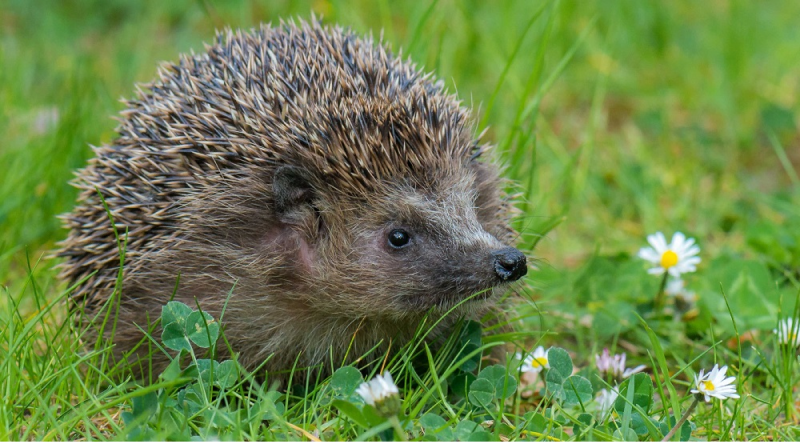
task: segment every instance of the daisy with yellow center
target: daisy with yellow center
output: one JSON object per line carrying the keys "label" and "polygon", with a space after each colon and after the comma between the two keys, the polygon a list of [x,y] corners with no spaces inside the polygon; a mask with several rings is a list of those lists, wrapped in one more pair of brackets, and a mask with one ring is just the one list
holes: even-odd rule
{"label": "daisy with yellow center", "polygon": [[[535,349],[533,353],[527,355],[524,359],[520,368],[521,372],[525,373],[528,372],[540,373],[545,368],[550,368],[546,350],[541,345]],[[522,359],[522,354],[518,353],[516,355],[516,359]]]}
{"label": "daisy with yellow center", "polygon": [[800,321],[796,321],[792,318],[785,318],[779,322],[777,328],[772,331],[777,335],[778,342],[783,345],[787,345],[792,347],[796,347],[800,346]]}
{"label": "daisy with yellow center", "polygon": [[676,232],[668,244],[664,235],[660,231],[648,236],[647,240],[651,247],[641,248],[637,256],[655,265],[647,272],[657,276],[668,272],[671,276],[678,278],[682,273],[692,272],[696,270],[696,265],[702,260],[697,256],[700,251],[693,238],[688,238],[680,232]]}
{"label": "daisy with yellow center", "polygon": [[727,366],[720,367],[716,364],[710,372],[706,373],[701,369],[694,379],[695,388],[689,391],[694,395],[694,399],[681,418],[675,424],[672,428],[664,437],[662,441],[670,441],[678,430],[682,427],[702,399],[709,403],[712,397],[722,400],[729,398],[733,398],[737,399],[740,397],[736,391],[736,386],[734,385],[735,377],[726,377]]}
{"label": "daisy with yellow center", "polygon": [[736,387],[733,383],[736,377],[726,377],[725,374],[728,368],[727,366],[720,367],[716,364],[711,371],[706,373],[701,369],[700,373],[695,376],[695,389],[691,389],[691,393],[703,396],[706,402],[710,402],[712,397],[722,400],[729,398],[737,398],[741,397],[736,392]]}

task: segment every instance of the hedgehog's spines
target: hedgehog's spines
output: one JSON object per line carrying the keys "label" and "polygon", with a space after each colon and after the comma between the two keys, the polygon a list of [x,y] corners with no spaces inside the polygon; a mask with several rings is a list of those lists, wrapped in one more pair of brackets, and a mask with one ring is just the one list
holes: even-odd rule
{"label": "hedgehog's spines", "polygon": [[[443,82],[422,71],[399,49],[397,57],[383,45],[383,35],[359,37],[347,28],[324,26],[313,15],[311,21],[282,21],[276,26],[262,25],[247,32],[221,29],[201,53],[181,56],[176,63],[162,63],[153,82],[137,85],[132,99],[121,99],[125,107],[117,120],[118,137],[108,145],[92,147],[96,156],[72,183],[80,190],[78,207],[61,219],[70,231],[58,254],[66,259],[61,268],[63,278],[74,283],[86,278],[71,295],[76,305],[88,304],[90,308],[113,293],[120,258],[111,223],[95,190],[99,189],[112,211],[115,224],[130,231],[124,275],[150,275],[150,257],[201,236],[210,251],[220,252],[224,235],[236,236],[236,223],[244,223],[236,209],[263,210],[273,174],[280,166],[297,166],[308,172],[315,190],[328,192],[341,201],[363,201],[385,190],[386,185],[400,180],[415,188],[436,188],[450,181],[491,146],[482,144],[467,110],[455,96],[446,92]],[[213,279],[233,278],[211,264],[203,275]],[[258,262],[231,262],[231,268],[257,268]],[[362,206],[356,203],[340,210],[357,212]],[[244,227],[259,230],[261,225]]]}

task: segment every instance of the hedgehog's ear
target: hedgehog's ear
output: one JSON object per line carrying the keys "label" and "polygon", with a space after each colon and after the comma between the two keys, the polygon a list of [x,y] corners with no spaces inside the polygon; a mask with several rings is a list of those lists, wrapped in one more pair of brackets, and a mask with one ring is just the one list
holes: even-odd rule
{"label": "hedgehog's ear", "polygon": [[306,215],[311,211],[314,194],[310,181],[310,174],[306,171],[300,168],[291,166],[284,166],[277,169],[274,174],[272,186],[275,205],[275,212],[281,222],[289,224],[295,224],[303,222]]}

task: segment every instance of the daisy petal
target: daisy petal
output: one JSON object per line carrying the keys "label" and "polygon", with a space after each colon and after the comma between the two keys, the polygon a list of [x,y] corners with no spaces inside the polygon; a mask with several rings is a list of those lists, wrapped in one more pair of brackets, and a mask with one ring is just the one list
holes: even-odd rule
{"label": "daisy petal", "polygon": [[685,235],[680,232],[674,232],[669,248],[675,251],[682,250],[684,249]]}
{"label": "daisy petal", "polygon": [[660,260],[660,256],[656,251],[651,248],[647,247],[648,248],[642,248],[638,253],[638,257],[647,261],[654,263],[658,263]]}

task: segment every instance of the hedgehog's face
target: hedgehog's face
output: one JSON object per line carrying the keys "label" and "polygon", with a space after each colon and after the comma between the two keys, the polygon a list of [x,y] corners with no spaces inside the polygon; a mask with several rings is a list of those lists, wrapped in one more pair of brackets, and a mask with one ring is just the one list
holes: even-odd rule
{"label": "hedgehog's face", "polygon": [[364,277],[375,281],[374,296],[383,297],[385,309],[398,312],[423,311],[433,308],[447,309],[463,301],[485,300],[491,298],[496,288],[519,279],[527,273],[526,256],[516,249],[503,243],[487,229],[493,219],[482,222],[475,204],[478,196],[472,182],[465,179],[445,189],[419,191],[410,186],[400,186],[383,196],[370,210],[373,215],[359,221],[368,227],[362,230],[356,246]]}
{"label": "hedgehog's face", "polygon": [[419,313],[435,308],[446,310],[463,301],[470,302],[490,299],[498,288],[521,278],[527,271],[526,256],[497,238],[506,236],[504,216],[494,180],[489,187],[483,185],[480,170],[469,169],[462,176],[446,181],[436,189],[406,182],[389,184],[380,192],[366,196],[357,204],[342,200],[332,192],[318,192],[312,197],[306,195],[296,174],[284,176],[277,187],[276,201],[285,200],[279,194],[292,197],[288,201],[308,201],[309,209],[286,215],[287,219],[302,213],[297,222],[304,218],[314,220],[305,222],[310,253],[305,268],[321,292],[314,296],[327,300],[319,305],[334,305],[357,314],[399,316],[409,313]]}

